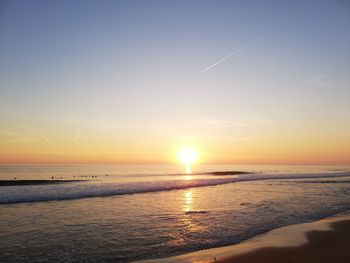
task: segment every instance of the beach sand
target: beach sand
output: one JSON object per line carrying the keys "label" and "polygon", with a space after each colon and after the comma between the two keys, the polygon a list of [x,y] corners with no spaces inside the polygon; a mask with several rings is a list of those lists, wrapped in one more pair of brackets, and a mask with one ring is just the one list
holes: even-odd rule
{"label": "beach sand", "polygon": [[331,223],[332,230],[326,231],[318,231],[316,230],[305,233],[308,241],[306,244],[294,247],[270,247],[257,249],[243,254],[234,256],[221,260],[217,260],[218,263],[251,263],[255,262],[266,263],[309,263],[313,262],[322,263],[350,263],[350,220],[344,220]]}
{"label": "beach sand", "polygon": [[208,249],[168,258],[148,260],[142,262],[149,262],[168,263],[172,262],[189,263],[210,263],[214,262],[221,263],[302,263],[350,263],[350,214],[342,214],[314,222],[292,225],[279,228],[253,238],[244,242],[235,245],[218,248]]}

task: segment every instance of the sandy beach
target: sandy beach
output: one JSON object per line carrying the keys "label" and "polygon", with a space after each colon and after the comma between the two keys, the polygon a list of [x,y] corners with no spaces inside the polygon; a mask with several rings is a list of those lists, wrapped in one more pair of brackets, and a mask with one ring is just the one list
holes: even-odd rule
{"label": "sandy beach", "polygon": [[243,254],[234,256],[221,260],[217,260],[217,262],[226,263],[251,263],[256,262],[265,263],[280,263],[284,262],[289,263],[308,263],[312,262],[325,263],[346,263],[350,262],[350,220],[341,220],[330,224],[333,229],[326,231],[315,230],[305,233],[308,241],[306,244],[294,247],[270,247],[257,249]]}
{"label": "sandy beach", "polygon": [[335,263],[350,263],[350,214],[343,214],[323,219],[315,222],[292,225],[275,229],[267,233],[238,244],[226,247],[209,249],[169,258],[154,260],[147,260],[142,262],[151,262],[165,263],[176,262],[187,263],[191,262],[200,263],[210,263],[214,262],[221,263],[300,263],[308,262]]}

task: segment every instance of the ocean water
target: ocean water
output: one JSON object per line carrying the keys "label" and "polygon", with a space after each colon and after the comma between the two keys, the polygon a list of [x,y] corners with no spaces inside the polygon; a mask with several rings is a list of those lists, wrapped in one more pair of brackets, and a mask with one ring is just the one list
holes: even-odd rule
{"label": "ocean water", "polygon": [[[193,174],[188,175],[182,173],[184,168],[174,165],[13,165],[1,165],[0,170],[0,180],[58,179],[75,181],[41,185],[0,186],[0,262],[130,262],[140,260],[173,256],[203,249],[234,244],[281,226],[312,221],[332,215],[350,210],[350,167],[342,166],[307,166],[199,165],[192,168]],[[246,171],[252,174],[228,175],[212,175],[213,171]]]}

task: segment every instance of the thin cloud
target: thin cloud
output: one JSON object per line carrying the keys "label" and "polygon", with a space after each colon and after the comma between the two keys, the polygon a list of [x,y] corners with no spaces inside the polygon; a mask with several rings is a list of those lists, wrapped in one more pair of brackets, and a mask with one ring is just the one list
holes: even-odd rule
{"label": "thin cloud", "polygon": [[259,41],[265,38],[274,32],[276,30],[273,30],[260,36],[253,40],[247,43],[241,47],[237,49],[228,55],[224,57],[215,63],[203,69],[202,72],[205,72],[211,69],[221,63],[228,59],[244,50],[253,45]]}
{"label": "thin cloud", "polygon": [[49,142],[49,138],[45,135],[40,133],[34,132],[27,132],[29,131],[22,132],[7,130],[1,130],[0,132],[0,136],[1,135],[6,137],[8,142],[13,142],[28,143],[45,142]]}
{"label": "thin cloud", "polygon": [[327,74],[319,74],[315,76],[314,76],[308,80],[308,83],[312,85],[328,87],[332,87],[335,85],[331,82],[326,79]]}
{"label": "thin cloud", "polygon": [[28,117],[44,120],[48,120],[52,121],[61,122],[73,123],[75,124],[79,122],[80,124],[85,125],[92,125],[97,126],[104,127],[107,129],[130,130],[141,131],[145,131],[159,129],[165,129],[169,128],[168,122],[159,125],[155,123],[156,124],[148,124],[147,126],[143,126],[138,124],[115,124],[115,122],[110,122],[88,119],[82,119],[66,117],[61,117],[42,115],[29,116],[24,114],[12,114],[10,115],[28,118],[30,118]]}
{"label": "thin cloud", "polygon": [[229,138],[229,140],[234,141],[245,141],[256,140],[256,137],[231,137],[233,138]]}
{"label": "thin cloud", "polygon": [[248,125],[246,122],[238,121],[219,120],[217,120],[219,119],[207,119],[202,122],[206,125],[215,127],[219,128],[223,128],[238,127],[246,126]]}
{"label": "thin cloud", "polygon": [[235,127],[260,126],[270,125],[273,123],[272,122],[265,118],[261,117],[253,117],[255,118],[249,117],[245,117],[243,118],[241,117],[236,120],[213,119],[207,119],[201,120],[202,124],[216,128],[231,128]]}

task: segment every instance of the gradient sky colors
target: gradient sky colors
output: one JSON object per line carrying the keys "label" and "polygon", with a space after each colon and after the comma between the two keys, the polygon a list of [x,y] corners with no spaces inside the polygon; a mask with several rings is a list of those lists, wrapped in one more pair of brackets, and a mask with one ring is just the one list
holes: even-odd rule
{"label": "gradient sky colors", "polygon": [[350,164],[350,3],[346,1],[118,1],[4,1],[0,5],[0,163],[167,163],[176,161],[176,153],[181,147],[190,146],[198,150],[201,163]]}

